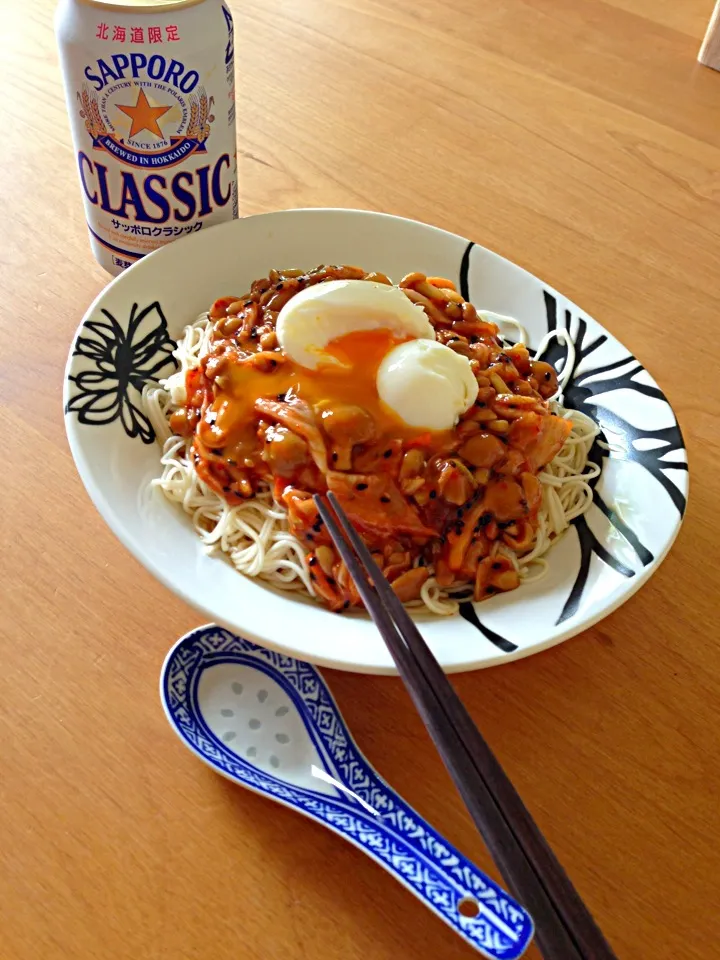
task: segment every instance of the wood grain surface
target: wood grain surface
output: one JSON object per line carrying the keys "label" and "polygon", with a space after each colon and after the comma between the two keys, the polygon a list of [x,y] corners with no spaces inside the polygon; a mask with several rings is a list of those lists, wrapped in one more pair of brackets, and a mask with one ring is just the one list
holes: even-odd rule
{"label": "wood grain surface", "polygon": [[[548,652],[499,668],[458,677],[456,686],[623,960],[711,960],[720,948],[718,813],[720,809],[720,469],[720,395],[717,353],[720,302],[720,75],[695,62],[713,0],[235,0],[241,213],[305,205],[367,207],[425,220],[488,245],[560,289],[606,326],[649,368],[674,404],[689,447],[692,480],[687,519],[669,558],[639,594],[598,626]],[[324,829],[220,779],[190,757],[166,725],[155,689],[168,646],[200,618],[153,579],[114,538],[88,500],[69,455],[60,411],[63,368],[73,332],[88,304],[108,279],[89,253],[55,50],[50,0],[2,0],[0,168],[0,413],[3,439],[0,670],[0,959],[5,960],[373,960],[470,958],[472,951],[378,867]],[[385,776],[454,843],[488,869],[493,868],[399,681],[326,672],[359,743]]]}

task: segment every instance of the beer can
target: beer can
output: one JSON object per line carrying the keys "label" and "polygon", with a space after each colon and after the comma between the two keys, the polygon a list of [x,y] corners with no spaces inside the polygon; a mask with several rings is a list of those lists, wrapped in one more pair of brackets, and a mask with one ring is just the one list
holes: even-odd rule
{"label": "beer can", "polygon": [[238,215],[233,28],[232,15],[223,0],[61,0],[56,13],[56,29],[81,191],[92,250],[99,263],[114,275],[157,247]]}

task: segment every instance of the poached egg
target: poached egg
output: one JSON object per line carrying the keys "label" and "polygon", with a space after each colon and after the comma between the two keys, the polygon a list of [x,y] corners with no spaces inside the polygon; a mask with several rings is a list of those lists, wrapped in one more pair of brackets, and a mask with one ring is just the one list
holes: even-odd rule
{"label": "poached egg", "polygon": [[[452,429],[476,399],[478,387],[468,359],[435,340],[435,331],[422,307],[414,303],[396,286],[361,280],[337,280],[314,285],[299,292],[285,304],[278,315],[276,330],[279,344],[292,362],[307,371],[305,392],[316,393],[324,382],[329,399],[349,391],[358,402],[370,408],[378,404],[409,427],[420,430],[442,431]],[[363,384],[369,374],[374,379],[374,399],[366,396],[372,384]]]}
{"label": "poached egg", "polygon": [[381,362],[377,375],[377,386],[380,399],[410,426],[437,431],[452,429],[462,415],[470,408],[477,398],[478,385],[468,359],[447,346],[436,341],[424,340],[410,340],[391,349]]}
{"label": "poached egg", "polygon": [[386,329],[399,340],[421,338],[435,340],[434,330],[422,307],[411,302],[399,288],[385,284],[362,280],[335,280],[308,287],[293,296],[282,308],[278,316],[276,330],[279,343],[287,356],[303,367],[313,370],[324,364],[338,364],[338,359],[325,350],[328,344],[350,333],[380,329]]}

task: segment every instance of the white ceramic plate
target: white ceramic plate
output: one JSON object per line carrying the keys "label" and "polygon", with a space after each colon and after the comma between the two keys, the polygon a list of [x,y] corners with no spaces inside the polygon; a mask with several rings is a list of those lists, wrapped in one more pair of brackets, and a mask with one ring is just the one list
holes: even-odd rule
{"label": "white ceramic plate", "polygon": [[[688,484],[686,453],[675,416],[655,382],[627,350],[575,305],[518,266],[465,239],[424,224],[370,212],[316,209],[287,211],[241,219],[187,237],[148,256],[110,283],[88,310],[77,333],[69,359],[65,388],[66,428],[80,476],[99,511],[122,542],[161,581],[212,619],[262,644],[322,665],[365,672],[393,672],[390,658],[372,623],[363,616],[338,616],[313,603],[280,593],[237,573],[222,556],[205,556],[187,516],[148,484],[159,472],[159,450],[139,403],[143,380],[171,372],[172,340],[219,295],[241,292],[272,267],[311,267],[319,263],[349,263],[385,273],[397,281],[411,270],[450,277],[477,307],[516,317],[528,331],[531,348],[552,327],[568,328],[576,346],[576,362],[564,401],[597,419],[612,452],[604,453],[593,506],[549,553],[550,571],[544,579],[475,605],[465,604],[461,616],[422,620],[421,630],[448,672],[484,667],[540,651],[592,625],[628,599],[655,571],[677,535],[685,506]],[[549,359],[562,366],[565,350],[556,344]]]}

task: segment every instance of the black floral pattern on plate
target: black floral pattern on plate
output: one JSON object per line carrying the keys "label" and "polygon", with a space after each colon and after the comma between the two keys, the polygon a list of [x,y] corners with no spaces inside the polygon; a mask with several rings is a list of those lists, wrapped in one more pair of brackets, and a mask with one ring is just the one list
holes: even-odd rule
{"label": "black floral pattern on plate", "polygon": [[94,367],[69,376],[76,389],[66,406],[66,413],[76,412],[79,422],[89,425],[106,425],[119,419],[129,438],[140,437],[147,445],[155,441],[155,433],[149,420],[141,408],[140,399],[144,385],[177,369],[179,364],[172,354],[176,344],[169,335],[167,322],[158,301],[140,310],[137,303],[132,304],[126,330],[108,310],[100,310],[105,320],[95,319],[86,322],[78,336],[73,353],[90,361]]}
{"label": "black floral pattern on plate", "polygon": [[[668,403],[660,388],[632,379],[644,369],[630,353],[618,360],[577,373],[580,364],[609,338],[603,333],[587,344],[587,322],[579,316],[573,341],[575,349],[573,369],[564,393],[564,406],[581,412],[593,419],[604,430],[622,440],[622,450],[612,446],[609,451],[603,450],[596,439],[588,459],[601,466],[604,456],[617,460],[635,461],[645,468],[665,490],[681,517],[685,510],[686,496],[663,472],[663,468],[688,470],[685,462],[663,462],[660,458],[671,452],[685,449],[679,424],[657,430],[641,430],[616,413],[592,402],[595,396],[624,389]],[[635,577],[635,571],[623,564],[596,538],[583,514],[572,522],[578,533],[581,555],[578,573],[570,593],[557,622],[559,624],[570,618],[579,607],[589,574],[593,554],[626,578]],[[589,482],[593,490],[593,503],[631,547],[644,567],[654,560],[653,554],[641,542],[635,533],[603,499],[597,488],[599,476]],[[569,334],[572,317],[570,311],[565,310],[565,326],[558,327],[556,298],[544,290],[547,330],[565,329]],[[566,348],[558,341],[552,341],[542,358],[554,365],[567,361]],[[660,446],[647,450],[638,450],[633,442],[640,439],[655,440]]]}
{"label": "black floral pattern on plate", "polygon": [[[622,451],[612,446],[608,451],[600,445],[604,434],[597,437],[588,458],[602,468],[603,458],[631,460],[643,466],[665,490],[682,518],[687,498],[663,471],[667,469],[687,470],[687,462],[662,460],[669,454],[684,449],[681,431],[675,419],[673,425],[656,430],[641,430],[616,413],[594,403],[594,396],[624,389],[658,400],[669,406],[660,388],[632,379],[644,369],[630,353],[614,362],[578,371],[581,363],[609,339],[604,333],[586,344],[588,324],[582,317],[578,317],[575,333],[571,333],[572,313],[566,309],[563,326],[558,323],[557,299],[549,291],[543,290],[547,331],[565,330],[574,342],[575,355],[572,372],[564,392],[564,406],[581,412],[593,419],[602,429],[622,440]],[[624,577],[635,577],[635,571],[622,562],[600,542],[591,529],[585,516],[581,515],[570,523],[577,531],[580,550],[580,562],[575,579],[555,626],[571,618],[578,610],[586,587],[593,554]],[[653,562],[654,556],[617,512],[604,501],[597,488],[600,476],[589,481],[593,494],[593,504],[632,548],[644,567]],[[482,623],[472,602],[461,603],[460,614],[501,651],[511,653],[518,647]],[[567,348],[558,340],[552,340],[542,358],[557,368],[568,361]],[[460,267],[460,290],[465,299],[470,300],[468,276],[471,252],[475,244],[470,242],[465,250]],[[635,448],[634,440],[653,440],[657,446],[643,450]]]}

